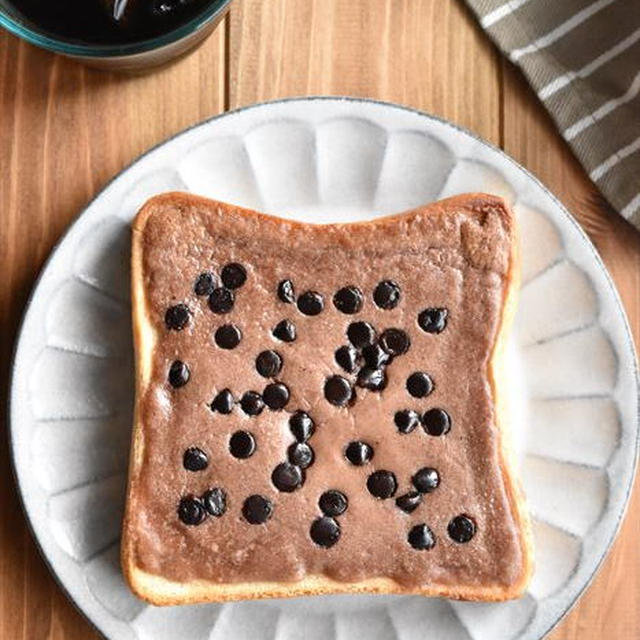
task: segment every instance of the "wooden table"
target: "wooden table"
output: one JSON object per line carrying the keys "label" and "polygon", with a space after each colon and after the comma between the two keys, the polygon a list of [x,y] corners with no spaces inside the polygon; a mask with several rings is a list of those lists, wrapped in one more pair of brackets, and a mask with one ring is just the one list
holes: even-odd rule
{"label": "wooden table", "polygon": [[[94,71],[26,44],[4,32],[0,33],[0,271],[4,285],[0,289],[2,389],[6,395],[12,347],[23,307],[42,263],[68,224],[114,174],[151,146],[203,118],[253,102],[295,95],[330,94],[365,96],[406,104],[452,120],[499,146],[534,173],[564,202],[594,240],[620,291],[636,340],[640,337],[640,235],[608,209],[516,70],[502,60],[458,0],[236,0],[227,21],[198,51],[168,68],[137,78]],[[13,485],[6,438],[0,438],[0,638],[8,640],[86,640],[99,637],[58,588],[39,555],[24,520]],[[634,640],[640,637],[640,492],[636,490],[620,535],[593,585],[551,637],[555,640]]]}

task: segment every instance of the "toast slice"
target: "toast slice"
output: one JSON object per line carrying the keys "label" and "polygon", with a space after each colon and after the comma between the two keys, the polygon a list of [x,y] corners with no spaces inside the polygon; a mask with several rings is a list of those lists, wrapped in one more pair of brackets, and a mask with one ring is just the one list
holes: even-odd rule
{"label": "toast slice", "polygon": [[140,209],[133,226],[132,273],[133,322],[136,356],[136,402],[121,561],[128,584],[139,597],[158,605],[333,593],[402,593],[488,601],[515,598],[523,593],[532,572],[532,554],[528,517],[507,444],[504,379],[505,343],[515,308],[518,285],[517,237],[513,213],[501,198],[484,194],[461,195],[397,215],[362,223],[318,225],[296,223],[187,194],[171,193],[152,198]]}

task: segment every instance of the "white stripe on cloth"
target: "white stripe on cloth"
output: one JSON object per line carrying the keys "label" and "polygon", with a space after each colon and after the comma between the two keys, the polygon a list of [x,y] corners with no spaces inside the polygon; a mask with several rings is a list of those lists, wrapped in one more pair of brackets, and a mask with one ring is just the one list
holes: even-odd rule
{"label": "white stripe on cloth", "polygon": [[563,132],[564,137],[568,140],[574,139],[577,135],[597,122],[619,107],[634,99],[640,91],[640,73],[639,71],[626,93],[621,97],[610,100],[588,115],[579,120]]}
{"label": "white stripe on cloth", "polygon": [[571,71],[558,77],[542,88],[538,93],[540,99],[545,100],[572,82],[577,78],[584,79],[608,62],[625,51],[627,49],[640,40],[640,27],[626,38],[618,43],[610,49],[596,58],[594,60],[577,71]]}
{"label": "white stripe on cloth", "polygon": [[530,0],[508,0],[507,2],[494,10],[490,12],[480,19],[482,27],[487,28],[498,22],[518,9]]}
{"label": "white stripe on cloth", "polygon": [[622,209],[620,213],[627,219],[631,217],[634,212],[640,208],[640,192]]}
{"label": "white stripe on cloth", "polygon": [[640,149],[640,137],[639,137],[633,141],[633,142],[618,150],[594,169],[590,174],[590,178],[594,181],[599,179],[614,167],[622,160]]}
{"label": "white stripe on cloth", "polygon": [[552,44],[598,12],[615,2],[617,0],[598,0],[587,7],[576,13],[570,18],[551,31],[537,39],[533,42],[519,49],[515,49],[509,53],[510,59],[515,62],[524,56],[538,51]]}

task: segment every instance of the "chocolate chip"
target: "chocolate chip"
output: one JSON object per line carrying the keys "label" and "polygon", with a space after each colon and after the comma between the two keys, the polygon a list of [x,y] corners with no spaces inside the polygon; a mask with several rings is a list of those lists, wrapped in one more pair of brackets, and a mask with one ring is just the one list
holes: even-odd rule
{"label": "chocolate chip", "polygon": [[263,395],[264,403],[272,410],[277,411],[283,409],[289,401],[290,395],[288,387],[282,383],[278,382],[269,384],[264,388]]}
{"label": "chocolate chip", "polygon": [[334,307],[344,314],[355,314],[361,310],[363,302],[363,295],[359,288],[352,286],[346,286],[337,291],[333,298]]}
{"label": "chocolate chip", "polygon": [[226,502],[227,498],[226,493],[222,488],[214,488],[207,491],[202,495],[201,500],[207,512],[212,516],[219,517],[225,513],[226,509]]}
{"label": "chocolate chip", "polygon": [[272,482],[279,491],[290,493],[301,487],[304,482],[304,471],[298,466],[287,462],[283,462],[276,466],[271,477]]}
{"label": "chocolate chip", "polygon": [[324,307],[324,301],[322,296],[320,293],[313,291],[307,291],[298,298],[297,305],[300,312],[308,316],[315,316],[321,313]]}
{"label": "chocolate chip", "polygon": [[425,412],[422,417],[422,424],[426,433],[433,436],[440,436],[449,432],[451,428],[451,419],[447,412],[439,408],[434,408]]}
{"label": "chocolate chip", "polygon": [[289,426],[292,433],[298,442],[306,442],[313,434],[315,430],[315,424],[312,418],[305,411],[296,411],[289,419]]}
{"label": "chocolate chip", "polygon": [[435,490],[440,485],[440,478],[436,469],[428,467],[424,467],[417,471],[412,478],[412,482],[417,491],[421,493],[429,493]]}
{"label": "chocolate chip", "polygon": [[356,371],[359,365],[360,355],[352,345],[345,345],[340,347],[336,350],[334,355],[336,363],[344,370],[349,373],[352,373]]}
{"label": "chocolate chip", "polygon": [[371,368],[376,369],[381,367],[389,363],[392,357],[378,344],[377,343],[365,346],[362,350],[362,354],[366,365]]}
{"label": "chocolate chip", "polygon": [[435,536],[429,527],[425,524],[419,524],[412,527],[408,534],[407,540],[412,547],[417,550],[430,550],[435,546],[436,542]]}
{"label": "chocolate chip", "polygon": [[237,289],[243,286],[247,278],[247,274],[245,269],[240,263],[229,263],[222,268],[221,275],[221,279],[225,287],[229,289]]}
{"label": "chocolate chip", "polygon": [[172,387],[177,388],[184,386],[189,381],[190,375],[190,371],[187,365],[183,362],[179,360],[175,360],[171,365],[168,376],[168,381]]}
{"label": "chocolate chip", "polygon": [[415,372],[409,376],[406,382],[406,388],[410,395],[416,398],[422,398],[428,396],[433,390],[434,386],[429,374],[422,372]]}
{"label": "chocolate chip", "polygon": [[367,487],[370,493],[375,497],[379,499],[386,499],[392,497],[395,493],[397,489],[397,481],[395,476],[392,472],[385,470],[379,470],[372,473],[367,480]]}
{"label": "chocolate chip", "polygon": [[254,391],[246,391],[243,395],[240,401],[241,409],[247,414],[251,416],[257,416],[264,410],[264,402],[262,396],[258,393]]}
{"label": "chocolate chip", "polygon": [[166,310],[165,317],[165,324],[168,329],[179,331],[185,327],[189,321],[190,315],[190,311],[186,304],[181,303],[170,307]]}
{"label": "chocolate chip", "polygon": [[287,342],[293,342],[296,338],[296,329],[294,324],[290,321],[285,319],[281,321],[273,328],[272,333],[274,337],[282,341]]}
{"label": "chocolate chip", "polygon": [[413,431],[420,423],[420,417],[418,413],[412,410],[400,410],[394,414],[394,422],[399,432],[403,434],[407,434]]}
{"label": "chocolate chip", "polygon": [[282,302],[287,303],[293,303],[295,300],[295,291],[294,286],[291,280],[286,279],[281,281],[278,285],[277,293],[278,297]]}
{"label": "chocolate chip", "polygon": [[227,350],[233,349],[240,343],[242,336],[240,329],[235,324],[227,324],[220,327],[215,331],[214,339],[218,347]]}
{"label": "chocolate chip", "polygon": [[216,411],[222,414],[228,414],[232,411],[234,404],[234,399],[232,394],[229,389],[224,389],[216,395],[211,404],[212,411]]}
{"label": "chocolate chip", "polygon": [[347,406],[353,397],[353,390],[350,383],[344,378],[338,375],[334,375],[325,381],[324,390],[324,394],[327,401],[334,406],[343,407]]}
{"label": "chocolate chip", "polygon": [[207,514],[201,501],[196,496],[189,495],[181,499],[177,510],[179,519],[186,525],[200,525],[205,519]]}
{"label": "chocolate chip", "polygon": [[415,491],[411,491],[398,497],[396,500],[396,506],[406,513],[411,513],[420,505],[422,498],[421,494]]}
{"label": "chocolate chip", "polygon": [[428,333],[437,334],[441,333],[446,328],[448,314],[448,310],[444,308],[427,308],[420,312],[418,316],[418,324],[422,330]]}
{"label": "chocolate chip", "polygon": [[376,339],[376,332],[373,326],[366,322],[361,321],[357,322],[354,322],[349,325],[347,329],[347,336],[350,342],[358,349],[363,349],[366,345],[374,343]]}
{"label": "chocolate chip", "polygon": [[261,495],[255,494],[250,496],[243,502],[242,513],[247,522],[251,524],[262,524],[271,518],[273,511],[273,506],[270,500]]}
{"label": "chocolate chip", "polygon": [[361,466],[369,462],[372,458],[374,454],[373,448],[367,443],[360,441],[352,441],[346,446],[344,453],[345,456],[350,463],[356,466]]}
{"label": "chocolate chip", "polygon": [[332,517],[338,516],[344,513],[348,506],[348,500],[345,494],[340,491],[332,489],[327,491],[322,494],[319,500],[319,506],[324,515]]}
{"label": "chocolate chip", "polygon": [[231,437],[229,441],[229,450],[232,456],[241,459],[247,459],[256,451],[256,444],[254,436],[249,432],[241,430],[235,432]]}
{"label": "chocolate chip", "polygon": [[183,465],[186,470],[194,472],[200,471],[206,469],[208,465],[208,458],[205,452],[197,447],[190,447],[184,452],[183,459]]}
{"label": "chocolate chip", "polygon": [[211,311],[218,314],[225,314],[229,312],[233,309],[235,297],[232,290],[222,287],[217,287],[211,293],[208,302]]}
{"label": "chocolate chip", "polygon": [[323,516],[314,520],[310,528],[310,536],[314,543],[324,548],[329,548],[338,542],[341,532],[338,522],[334,519],[329,517]]}
{"label": "chocolate chip", "polygon": [[312,448],[308,444],[296,442],[290,445],[287,449],[288,459],[290,463],[299,467],[305,469],[312,465],[314,461],[314,453]]}
{"label": "chocolate chip", "polygon": [[374,290],[373,297],[375,304],[382,309],[389,310],[395,308],[400,301],[401,293],[399,285],[393,281],[389,280],[386,280],[379,283]]}
{"label": "chocolate chip", "polygon": [[452,518],[447,528],[449,536],[452,540],[458,543],[465,543],[470,541],[474,537],[476,530],[476,526],[474,520],[470,517],[464,514]]}
{"label": "chocolate chip", "polygon": [[282,358],[275,350],[266,350],[257,355],[255,365],[257,372],[262,376],[266,378],[272,378],[278,375],[282,368]]}
{"label": "chocolate chip", "polygon": [[379,341],[382,348],[388,353],[393,356],[401,355],[407,352],[410,346],[410,339],[407,333],[401,329],[393,328],[389,328],[384,331],[381,336]]}
{"label": "chocolate chip", "polygon": [[357,379],[357,385],[370,390],[379,392],[385,389],[387,385],[387,377],[384,369],[373,369],[369,367],[364,367],[359,371]]}
{"label": "chocolate chip", "polygon": [[210,295],[216,286],[216,279],[214,275],[210,272],[202,272],[198,277],[195,282],[194,287],[194,291],[197,296],[206,296]]}

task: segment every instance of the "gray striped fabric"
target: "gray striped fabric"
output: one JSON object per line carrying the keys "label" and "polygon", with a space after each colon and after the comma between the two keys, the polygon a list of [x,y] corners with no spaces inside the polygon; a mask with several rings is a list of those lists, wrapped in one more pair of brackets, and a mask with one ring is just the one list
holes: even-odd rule
{"label": "gray striped fabric", "polygon": [[507,57],[521,69],[590,176],[616,210],[640,229],[640,0],[466,0],[482,26]]}

